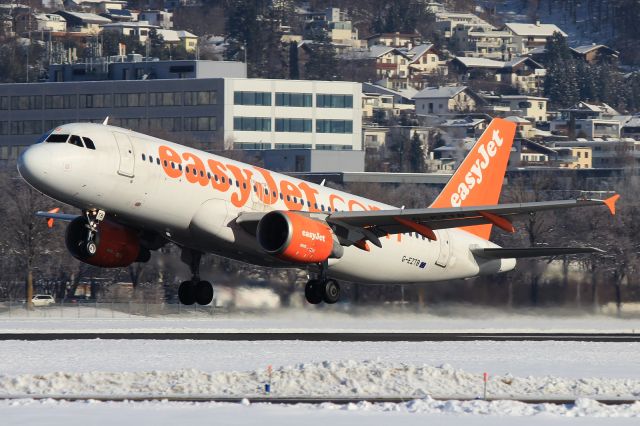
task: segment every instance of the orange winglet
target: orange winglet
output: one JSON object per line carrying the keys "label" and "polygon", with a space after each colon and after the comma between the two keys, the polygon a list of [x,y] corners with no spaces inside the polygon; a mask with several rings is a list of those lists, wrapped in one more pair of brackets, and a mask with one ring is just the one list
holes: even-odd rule
{"label": "orange winglet", "polygon": [[480,211],[479,214],[488,220],[493,224],[503,230],[510,233],[514,233],[515,229],[512,223],[507,219],[501,216],[494,214],[482,211]]}
{"label": "orange winglet", "polygon": [[437,241],[437,237],[434,231],[429,227],[425,225],[415,222],[411,220],[395,216],[394,220],[403,225],[423,236],[433,241]]}
{"label": "orange winglet", "polygon": [[615,205],[620,196],[619,194],[616,194],[612,196],[604,200],[603,199],[604,204],[608,207],[612,215],[616,215],[616,205]]}
{"label": "orange winglet", "polygon": [[[48,228],[52,228],[54,224],[54,220],[53,218],[49,218],[48,220],[47,218],[47,224]],[[60,208],[56,208],[49,210],[48,213],[58,213],[60,210]]]}
{"label": "orange winglet", "polygon": [[370,250],[368,243],[363,239],[362,240],[356,241],[354,244],[354,246],[364,251],[365,251],[369,252]]}

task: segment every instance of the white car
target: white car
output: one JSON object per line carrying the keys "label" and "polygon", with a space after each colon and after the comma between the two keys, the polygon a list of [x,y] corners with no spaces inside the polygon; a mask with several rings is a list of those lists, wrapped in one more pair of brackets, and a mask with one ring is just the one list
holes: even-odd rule
{"label": "white car", "polygon": [[38,294],[33,296],[32,301],[33,306],[48,306],[55,303],[55,299],[50,295],[42,295]]}

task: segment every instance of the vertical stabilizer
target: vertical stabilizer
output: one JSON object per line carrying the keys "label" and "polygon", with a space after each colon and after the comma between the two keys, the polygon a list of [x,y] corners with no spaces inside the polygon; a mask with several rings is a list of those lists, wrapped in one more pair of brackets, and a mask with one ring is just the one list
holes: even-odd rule
{"label": "vertical stabilizer", "polygon": [[[499,118],[494,118],[442,191],[430,207],[439,208],[493,205],[498,203],[516,129],[515,123]],[[491,232],[491,225],[478,225],[461,228],[467,231],[488,240]]]}

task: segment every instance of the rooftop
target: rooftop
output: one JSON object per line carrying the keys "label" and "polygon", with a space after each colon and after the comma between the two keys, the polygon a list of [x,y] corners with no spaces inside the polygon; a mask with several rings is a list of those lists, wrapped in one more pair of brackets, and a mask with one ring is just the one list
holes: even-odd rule
{"label": "rooftop", "polygon": [[105,17],[96,14],[83,12],[60,11],[55,13],[63,13],[80,20],[85,22],[92,23],[103,24],[107,24],[112,22],[111,20]]}
{"label": "rooftop", "polygon": [[511,22],[505,24],[506,28],[507,28],[515,34],[521,36],[533,36],[548,37],[552,36],[555,32],[559,32],[562,36],[567,37],[567,34],[554,24],[547,24],[537,23],[533,24],[529,23],[519,23]]}
{"label": "rooftop", "polygon": [[429,87],[422,90],[417,93],[413,96],[414,99],[418,99],[443,98],[451,98],[455,96],[459,93],[466,90],[468,86],[444,86],[442,87]]}

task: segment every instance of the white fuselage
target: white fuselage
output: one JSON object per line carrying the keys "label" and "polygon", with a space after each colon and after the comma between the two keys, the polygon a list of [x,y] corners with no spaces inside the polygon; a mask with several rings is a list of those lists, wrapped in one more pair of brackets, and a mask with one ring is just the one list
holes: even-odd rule
{"label": "white fuselage", "polygon": [[[20,157],[19,166],[21,174],[32,186],[55,199],[82,209],[102,209],[118,221],[133,227],[157,232],[178,245],[251,263],[275,267],[292,266],[263,252],[255,238],[234,222],[241,212],[265,212],[273,210],[298,210],[315,213],[320,217],[335,211],[391,209],[388,205],[159,139],[116,127],[78,122],[58,127],[54,132],[91,138],[97,148],[93,150],[66,143],[41,143],[33,145]],[[382,248],[370,244],[370,252],[353,246],[345,247],[342,258],[329,260],[328,276],[336,278],[367,283],[418,283],[472,277],[481,274],[507,271],[516,267],[513,259],[492,260],[479,259],[470,252],[470,247],[498,247],[492,243],[460,229],[436,230],[438,241],[432,241],[415,233],[393,235],[381,238]]]}

